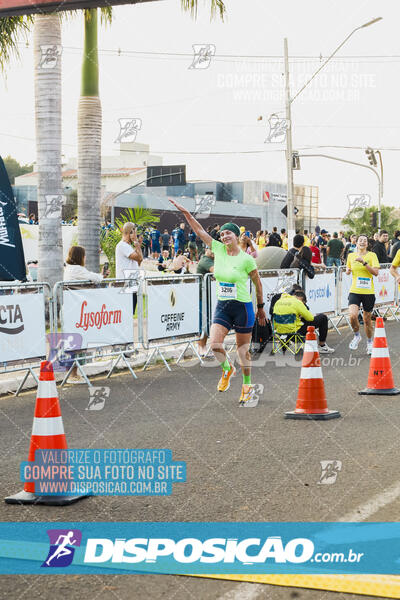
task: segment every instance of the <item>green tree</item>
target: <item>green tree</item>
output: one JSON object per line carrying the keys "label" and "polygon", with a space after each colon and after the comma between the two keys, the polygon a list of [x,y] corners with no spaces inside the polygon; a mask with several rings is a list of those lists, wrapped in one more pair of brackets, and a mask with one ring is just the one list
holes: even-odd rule
{"label": "green tree", "polygon": [[109,264],[110,276],[115,278],[115,251],[116,245],[122,240],[122,228],[126,222],[131,222],[137,225],[139,232],[145,228],[159,222],[160,218],[150,209],[136,208],[128,208],[115,221],[117,227],[113,229],[105,229],[101,231],[100,240],[100,245],[102,250],[107,257]]}
{"label": "green tree", "polygon": [[11,185],[15,183],[15,177],[17,177],[33,171],[33,164],[28,164],[22,165],[15,159],[9,155],[3,159]]}
{"label": "green tree", "polygon": [[[365,209],[355,208],[351,210],[342,221],[342,223],[350,233],[360,234],[364,233],[371,237],[378,229],[371,226],[371,216],[373,212],[377,212],[378,208],[375,206],[371,206]],[[381,205],[381,229],[385,229],[391,234],[400,227],[400,220],[396,212],[395,207],[385,206]]]}

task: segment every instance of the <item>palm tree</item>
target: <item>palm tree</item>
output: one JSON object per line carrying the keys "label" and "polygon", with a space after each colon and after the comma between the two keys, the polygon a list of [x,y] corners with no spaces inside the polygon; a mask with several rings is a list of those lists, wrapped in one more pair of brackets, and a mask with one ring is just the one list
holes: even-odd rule
{"label": "palm tree", "polygon": [[[96,9],[89,9],[84,11],[84,48],[82,68],[81,93],[78,108],[78,241],[86,250],[86,259],[88,270],[99,272],[100,246],[99,232],[101,218],[100,214],[101,192],[101,149],[102,115],[101,102],[99,96],[98,37],[97,24],[98,18]],[[111,8],[104,8],[101,13],[103,21],[111,22]]]}
{"label": "palm tree", "polygon": [[[49,211],[50,203],[62,196],[61,151],[61,30],[59,14],[50,15],[36,15],[34,21],[34,59],[35,81],[35,115],[38,182],[39,250],[39,280],[48,282],[52,286],[62,278],[63,266],[63,255],[61,221],[61,211]],[[55,48],[55,52],[50,60],[45,59],[47,48]]]}
{"label": "palm tree", "polygon": [[[102,113],[99,92],[98,42],[97,19],[97,9],[89,9],[84,11],[84,23],[85,33],[82,72],[81,92],[78,111],[78,224],[79,232],[78,236],[79,244],[86,248],[86,260],[88,269],[98,272],[100,256],[100,240],[99,235],[101,218],[100,214],[101,194],[101,143]],[[218,12],[222,20],[225,13],[225,6],[223,0],[210,0],[212,19]],[[197,15],[198,0],[181,0],[182,9],[190,12],[195,19]],[[112,18],[111,8],[103,8],[101,11],[102,21],[110,23]]]}

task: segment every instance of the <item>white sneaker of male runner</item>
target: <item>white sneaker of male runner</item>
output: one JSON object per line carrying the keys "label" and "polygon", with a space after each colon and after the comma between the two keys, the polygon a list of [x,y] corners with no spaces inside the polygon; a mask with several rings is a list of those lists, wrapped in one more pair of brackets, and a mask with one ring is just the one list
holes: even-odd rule
{"label": "white sneaker of male runner", "polygon": [[354,335],[354,336],[349,345],[349,348],[352,350],[357,350],[358,347],[361,341],[361,336],[359,335]]}
{"label": "white sneaker of male runner", "polygon": [[372,355],[373,347],[373,341],[371,340],[372,341],[367,341],[367,345],[366,352],[367,350],[367,355]]}
{"label": "white sneaker of male runner", "polygon": [[336,350],[332,348],[327,345],[327,343],[326,342],[324,346],[319,346],[319,353],[334,353],[335,351]]}

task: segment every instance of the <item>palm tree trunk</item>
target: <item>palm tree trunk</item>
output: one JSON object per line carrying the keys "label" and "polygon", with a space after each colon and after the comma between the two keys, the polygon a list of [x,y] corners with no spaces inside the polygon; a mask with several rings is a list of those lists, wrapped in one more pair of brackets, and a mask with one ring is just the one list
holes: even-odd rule
{"label": "palm tree trunk", "polygon": [[97,9],[84,10],[85,29],[84,50],[82,69],[81,95],[79,100],[78,115],[78,243],[86,248],[86,265],[89,270],[99,272],[100,245],[100,213],[101,191],[101,147],[102,113],[98,89],[99,85],[98,53],[97,42]]}
{"label": "palm tree trunk", "polygon": [[[34,60],[35,82],[35,113],[38,183],[39,248],[39,280],[48,282],[52,286],[58,281],[63,280],[63,255],[61,225],[61,214],[48,211],[49,203],[62,195],[61,160],[61,29],[59,17],[55,15],[36,15],[34,25]],[[56,58],[51,62],[43,62],[44,46],[56,48]]]}

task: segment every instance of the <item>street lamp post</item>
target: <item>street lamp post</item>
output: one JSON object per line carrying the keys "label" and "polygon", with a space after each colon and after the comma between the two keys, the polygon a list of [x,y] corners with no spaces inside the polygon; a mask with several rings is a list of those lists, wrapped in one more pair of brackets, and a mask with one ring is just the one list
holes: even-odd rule
{"label": "street lamp post", "polygon": [[[286,37],[284,40],[285,71],[285,89],[287,126],[286,133],[286,151],[287,173],[287,214],[288,240],[289,248],[292,244],[294,231],[294,202],[293,175],[292,152],[292,135],[293,131],[291,113],[291,106],[294,101],[326,65],[337,53],[355,32],[363,28],[365,28],[381,20],[383,17],[378,17],[354,29],[326,60],[315,72],[296,94],[291,99],[290,92],[289,61],[288,56],[288,42]],[[380,193],[379,198],[381,198],[382,190],[380,184]],[[345,162],[352,162],[350,161],[342,161]]]}

